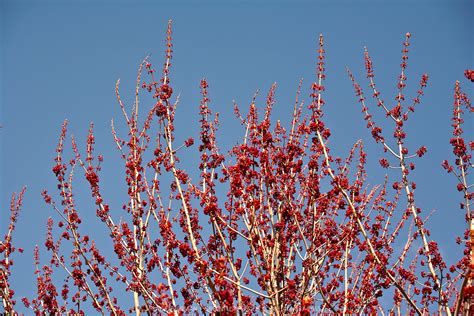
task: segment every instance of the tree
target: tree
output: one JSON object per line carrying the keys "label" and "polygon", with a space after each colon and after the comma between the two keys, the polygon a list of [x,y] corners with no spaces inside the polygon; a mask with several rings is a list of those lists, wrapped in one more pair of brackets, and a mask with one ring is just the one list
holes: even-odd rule
{"label": "tree", "polygon": [[[427,152],[424,146],[414,149],[407,146],[404,126],[421,101],[429,77],[425,74],[421,77],[418,93],[412,101],[404,96],[410,32],[405,37],[396,103],[393,107],[384,101],[375,83],[374,69],[369,52],[365,49],[365,67],[371,93],[377,105],[393,125],[393,135],[387,134],[374,121],[362,87],[348,69],[368,130],[383,150],[382,167],[393,169],[399,174],[394,182],[387,177],[374,187],[367,184],[366,155],[362,141],[355,143],[345,159],[332,155],[328,143],[331,132],[324,122],[325,39],[320,35],[316,78],[310,89],[310,100],[307,110],[301,96],[303,89],[300,82],[293,107],[291,124],[287,128],[271,119],[276,84],[267,93],[264,109],[259,111],[255,95],[246,115],[235,104],[235,113],[245,132],[243,139],[228,152],[223,152],[216,138],[220,120],[211,111],[207,80],[201,81],[198,181],[194,181],[182,165],[183,153],[196,142],[191,137],[181,144],[175,142],[175,112],[180,98],[174,96],[170,78],[172,52],[171,21],[167,30],[165,62],[159,79],[148,57],[140,64],[135,87],[135,100],[130,111],[121,99],[118,81],[116,85],[117,101],[123,113],[127,136],[123,138],[112,120],[112,134],[123,162],[128,193],[119,221],[118,211],[112,210],[101,190],[100,173],[103,158],[94,151],[95,137],[91,123],[84,153],[71,138],[72,159],[67,160],[64,149],[67,144],[67,120],[63,124],[52,170],[57,180],[58,194],[42,193],[44,200],[57,214],[47,222],[48,233],[44,245],[51,257],[41,263],[39,249],[35,250],[37,293],[35,297],[22,299],[24,305],[38,314],[83,314],[88,306],[103,314],[185,314],[189,313],[244,314],[267,313],[278,315],[323,313],[346,314],[364,313],[423,314],[435,311],[448,314],[468,314],[474,289],[471,283],[472,254],[470,238],[472,187],[468,182],[473,142],[464,141],[462,132],[463,107],[473,112],[471,102],[461,90],[459,81],[455,84],[452,145],[455,158],[453,163],[443,162],[443,167],[457,177],[469,226],[464,236],[466,248],[459,262],[454,267],[447,267],[427,227],[427,216],[416,202],[417,187],[410,174],[415,167],[415,161]],[[89,235],[83,233],[82,222],[75,199],[74,177],[80,172],[86,178],[96,206],[96,215],[108,232],[115,257],[106,256]],[[11,225],[0,249],[5,259],[1,263],[1,290],[5,312],[13,314],[15,302],[9,283],[14,225],[22,201],[23,191],[17,198],[13,195]],[[148,93],[154,101],[143,122],[138,119],[140,91]],[[120,302],[122,289],[134,300],[131,306]],[[472,79],[472,72],[466,71],[466,77]]]}

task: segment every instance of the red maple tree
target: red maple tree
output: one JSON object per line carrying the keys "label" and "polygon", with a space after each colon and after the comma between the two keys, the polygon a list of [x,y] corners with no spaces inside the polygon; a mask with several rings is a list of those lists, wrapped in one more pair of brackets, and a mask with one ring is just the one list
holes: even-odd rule
{"label": "red maple tree", "polygon": [[[174,95],[170,79],[172,53],[171,26],[169,22],[166,41],[166,59],[159,79],[148,57],[140,64],[135,89],[135,100],[130,112],[121,99],[117,82],[116,93],[126,126],[125,137],[120,136],[112,121],[113,138],[123,161],[128,195],[119,221],[101,190],[100,172],[103,158],[94,151],[95,137],[91,123],[84,153],[72,138],[73,158],[65,159],[67,120],[63,124],[52,171],[57,178],[58,195],[42,192],[44,200],[58,214],[48,220],[45,247],[51,255],[42,264],[37,247],[35,254],[37,293],[35,297],[22,299],[24,305],[36,314],[84,314],[89,307],[102,314],[186,314],[190,313],[241,314],[384,314],[425,314],[436,311],[442,314],[469,314],[474,293],[472,265],[474,229],[471,213],[472,187],[468,182],[473,144],[462,139],[463,107],[473,113],[473,106],[456,81],[453,116],[453,162],[443,161],[443,167],[457,178],[469,227],[465,234],[465,251],[457,265],[447,267],[427,227],[427,216],[416,202],[416,185],[411,176],[416,161],[428,151],[424,146],[413,149],[406,145],[405,124],[419,105],[429,78],[422,74],[416,96],[411,101],[404,93],[410,32],[403,43],[401,70],[394,107],[383,100],[375,82],[374,68],[369,52],[365,50],[366,77],[375,103],[393,125],[393,131],[387,134],[374,120],[362,87],[348,69],[368,130],[383,150],[380,166],[398,171],[396,181],[385,179],[375,186],[367,185],[366,155],[362,142],[355,143],[345,159],[333,156],[328,145],[331,132],[324,122],[325,40],[320,36],[315,82],[311,84],[309,105],[305,106],[301,96],[302,86],[300,82],[293,108],[291,124],[287,127],[271,119],[276,84],[268,91],[264,111],[258,112],[255,97],[244,115],[236,104],[235,113],[245,132],[243,139],[228,152],[223,152],[216,138],[220,119],[211,112],[207,80],[201,80],[200,133],[196,144],[200,156],[197,181],[193,181],[181,162],[187,148],[195,144],[193,137],[180,144],[175,142],[175,112],[180,99]],[[108,232],[115,257],[108,257],[84,231],[74,196],[73,178],[80,173],[87,179],[98,217]],[[9,284],[13,252],[12,235],[23,197],[23,192],[12,198],[9,230],[0,244],[0,286],[5,312],[11,314],[15,311],[14,293]],[[154,101],[144,121],[138,120],[140,90],[149,93]],[[131,307],[119,302],[122,289],[134,299]],[[60,282],[52,275],[61,272],[66,276]],[[472,71],[466,71],[466,77],[472,80]]]}

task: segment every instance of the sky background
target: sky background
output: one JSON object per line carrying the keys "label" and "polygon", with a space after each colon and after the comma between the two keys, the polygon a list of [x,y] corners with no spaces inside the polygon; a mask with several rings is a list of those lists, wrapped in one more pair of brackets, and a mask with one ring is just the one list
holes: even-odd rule
{"label": "sky background", "polygon": [[[32,294],[35,289],[33,278],[32,251],[35,244],[44,245],[46,217],[56,215],[43,203],[40,193],[44,188],[54,192],[56,182],[51,170],[61,123],[69,118],[71,131],[83,145],[90,121],[95,123],[97,153],[103,153],[105,160],[101,178],[104,196],[119,206],[123,201],[112,201],[123,193],[123,169],[110,132],[110,119],[121,119],[114,92],[115,81],[120,78],[124,101],[131,105],[137,68],[144,56],[151,54],[151,60],[159,70],[163,61],[166,25],[169,18],[173,20],[174,53],[171,80],[174,90],[181,93],[181,104],[177,112],[177,138],[182,139],[198,134],[199,80],[205,77],[208,81],[212,108],[220,113],[222,127],[217,138],[228,148],[240,139],[243,132],[233,114],[233,100],[247,108],[256,89],[261,89],[260,105],[273,81],[278,83],[274,118],[288,123],[298,82],[304,77],[303,96],[307,98],[314,75],[318,35],[323,32],[325,39],[327,80],[326,85],[326,123],[332,130],[331,146],[334,154],[345,156],[353,143],[360,139],[364,140],[369,159],[369,184],[381,183],[386,170],[379,168],[377,162],[383,155],[382,150],[371,139],[344,68],[348,65],[367,91],[362,48],[367,45],[373,59],[378,87],[387,103],[394,103],[403,40],[406,32],[412,32],[406,95],[412,99],[422,74],[426,72],[430,79],[421,105],[408,123],[409,143],[413,152],[421,145],[427,146],[428,154],[418,162],[413,176],[418,185],[418,205],[425,210],[425,215],[434,210],[430,223],[433,238],[438,240],[449,263],[459,257],[459,248],[454,248],[454,238],[464,230],[464,215],[458,207],[461,196],[456,190],[454,179],[441,168],[441,160],[453,158],[449,141],[451,133],[450,121],[454,81],[460,80],[465,91],[474,97],[472,86],[463,76],[464,69],[473,67],[473,1],[357,1],[357,5],[349,1],[178,1],[172,5],[167,1],[47,1],[0,0],[0,112],[1,231],[5,231],[8,217],[7,210],[11,193],[27,185],[27,193],[14,237],[18,246],[25,247],[25,253],[15,259],[13,285],[19,297]],[[76,196],[83,219],[93,229],[102,227],[96,219],[88,188],[80,176],[76,186]],[[473,134],[473,120],[468,118],[464,127],[468,136]],[[374,102],[369,99],[368,103],[376,111]]]}

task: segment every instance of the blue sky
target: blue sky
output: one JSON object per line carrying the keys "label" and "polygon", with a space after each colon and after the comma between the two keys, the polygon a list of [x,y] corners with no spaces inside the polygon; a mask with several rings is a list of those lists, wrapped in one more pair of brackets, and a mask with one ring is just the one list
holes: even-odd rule
{"label": "blue sky", "polygon": [[[15,270],[23,272],[12,280],[19,296],[31,294],[34,289],[31,251],[35,244],[43,245],[46,218],[55,214],[42,201],[40,193],[44,188],[54,191],[55,180],[51,170],[61,123],[66,117],[70,122],[70,130],[83,144],[90,120],[95,123],[97,150],[105,159],[102,177],[105,196],[112,197],[121,191],[122,168],[116,172],[119,161],[110,132],[110,118],[120,119],[120,111],[115,101],[114,82],[120,77],[125,100],[131,101],[137,66],[148,53],[158,69],[163,59],[165,30],[168,19],[173,19],[174,56],[171,77],[174,90],[181,93],[181,105],[177,113],[178,139],[195,135],[198,127],[199,82],[202,77],[208,78],[212,109],[221,113],[222,128],[218,139],[229,146],[236,143],[243,133],[233,115],[233,99],[243,106],[248,105],[256,89],[260,89],[264,95],[274,81],[278,84],[274,117],[288,122],[299,78],[305,78],[303,95],[308,96],[308,88],[313,79],[318,35],[324,33],[327,53],[326,124],[333,130],[331,145],[335,153],[344,156],[355,141],[362,139],[368,152],[371,184],[382,183],[384,172],[376,162],[382,157],[381,148],[374,144],[366,129],[350,82],[345,73],[345,66],[349,66],[363,86],[367,86],[364,73],[363,47],[367,45],[372,56],[379,87],[386,101],[394,101],[403,39],[406,32],[412,33],[408,71],[407,95],[415,94],[421,75],[426,72],[430,78],[422,104],[409,123],[412,148],[426,145],[429,153],[418,162],[414,177],[418,185],[419,205],[427,212],[436,210],[431,220],[432,235],[441,241],[441,250],[453,261],[457,252],[450,249],[464,228],[464,214],[457,208],[460,198],[452,178],[443,171],[440,165],[443,159],[453,159],[449,142],[454,80],[460,80],[465,91],[473,95],[472,87],[463,77],[464,69],[473,67],[472,1],[358,1],[357,5],[349,1],[213,1],[179,1],[172,5],[168,2],[150,1],[12,1],[0,0],[0,107],[1,215],[1,229],[6,228],[7,210],[10,194],[25,185],[28,189],[15,236],[17,243],[26,249],[25,254],[17,259]],[[95,218],[88,188],[79,181],[76,187],[76,197],[82,207],[81,214],[94,228]],[[465,130],[472,136],[473,119],[466,121]]]}

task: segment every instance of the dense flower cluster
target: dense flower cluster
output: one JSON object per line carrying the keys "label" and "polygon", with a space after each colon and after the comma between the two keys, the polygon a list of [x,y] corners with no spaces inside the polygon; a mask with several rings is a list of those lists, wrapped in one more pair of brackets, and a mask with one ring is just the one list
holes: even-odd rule
{"label": "dense flower cluster", "polygon": [[[460,82],[456,81],[454,89],[454,96],[452,122],[453,133],[450,141],[455,159],[454,165],[445,160],[442,163],[442,167],[449,173],[453,174],[458,181],[456,186],[457,190],[463,194],[463,199],[460,204],[460,208],[465,210],[468,227],[464,234],[465,245],[464,256],[454,265],[449,269],[452,271],[460,271],[463,281],[461,289],[460,298],[455,306],[455,314],[461,313],[466,314],[470,314],[474,313],[474,307],[472,303],[474,299],[474,288],[472,282],[474,282],[474,218],[471,205],[474,198],[473,185],[469,180],[470,171],[473,166],[472,161],[472,152],[474,149],[474,141],[465,139],[464,132],[462,128],[465,116],[463,108],[467,109],[470,113],[474,113],[474,108],[466,94],[462,92]],[[468,69],[465,73],[466,78],[474,82],[470,76],[470,73]]]}
{"label": "dense flower cluster", "polygon": [[[209,83],[204,79],[200,81],[199,136],[177,144],[174,118],[180,98],[174,98],[170,70],[173,50],[170,21],[167,28],[165,59],[160,79],[148,57],[140,64],[135,87],[135,99],[131,109],[124,105],[116,83],[116,96],[125,124],[125,137],[120,136],[112,121],[112,133],[123,164],[126,192],[121,213],[112,209],[103,191],[100,174],[103,157],[95,154],[95,135],[91,123],[83,154],[73,137],[71,143],[73,158],[66,162],[67,121],[63,123],[52,171],[56,178],[59,200],[45,190],[42,194],[44,201],[56,211],[58,221],[49,218],[44,246],[51,257],[41,264],[38,248],[34,251],[37,297],[22,299],[23,304],[38,315],[67,313],[83,315],[90,308],[101,314],[121,315],[135,313],[179,315],[192,313],[239,314],[376,314],[389,308],[391,314],[427,314],[433,311],[448,314],[469,311],[472,292],[474,242],[467,242],[464,258],[448,270],[435,241],[431,239],[421,207],[416,202],[416,184],[412,179],[415,161],[427,153],[427,147],[411,148],[405,126],[422,97],[429,76],[422,74],[416,95],[410,102],[405,95],[406,72],[411,34],[407,32],[403,46],[395,102],[385,102],[375,83],[375,67],[366,47],[364,54],[366,74],[375,103],[394,126],[390,134],[375,123],[363,89],[351,71],[347,70],[370,134],[383,147],[384,155],[378,162],[392,173],[380,185],[372,186],[367,182],[366,155],[362,141],[355,143],[344,158],[336,156],[330,150],[331,130],[324,122],[325,60],[324,37],[320,35],[315,78],[309,88],[310,103],[304,107],[301,81],[297,91],[289,127],[272,118],[277,85],[270,86],[262,109],[256,94],[245,113],[235,104],[235,113],[244,130],[243,140],[224,153],[218,141],[219,116],[210,109]],[[458,190],[464,193],[462,208],[467,209],[467,219],[471,223],[470,202],[473,196],[467,177],[473,144],[462,139],[462,104],[472,112],[472,104],[456,82],[452,145],[456,163],[443,162],[443,167],[459,179]],[[93,198],[97,217],[107,231],[115,257],[109,257],[97,246],[93,236],[86,235],[73,191],[77,169],[82,173]],[[8,280],[12,252],[11,235],[24,192],[13,198],[10,230],[0,245],[1,293],[5,312],[12,312],[15,304]],[[182,150],[192,150],[195,142],[200,163],[194,173],[185,171]],[[139,99],[148,93],[152,101],[144,120],[139,118]],[[131,304],[119,303],[121,288],[131,295]],[[61,272],[65,275],[63,284],[56,283],[54,274]]]}

